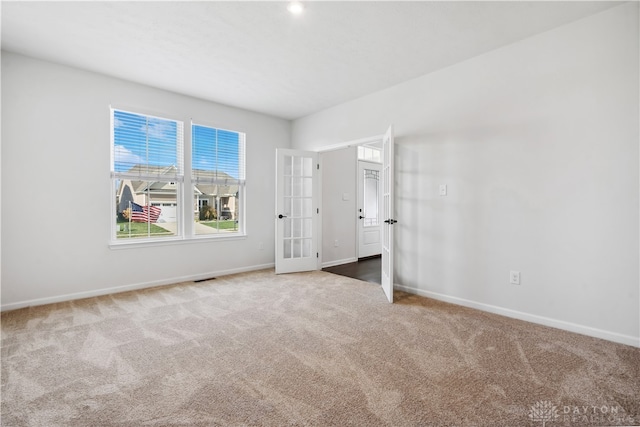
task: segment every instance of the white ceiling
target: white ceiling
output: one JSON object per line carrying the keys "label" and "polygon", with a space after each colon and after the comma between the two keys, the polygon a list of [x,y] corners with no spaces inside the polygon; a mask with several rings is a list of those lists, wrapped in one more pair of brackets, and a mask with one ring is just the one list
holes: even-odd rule
{"label": "white ceiling", "polygon": [[339,1],[308,1],[303,16],[293,16],[286,10],[287,2],[248,2],[14,2],[2,1],[2,49],[102,73],[164,89],[289,119],[295,119],[442,68],[619,4],[614,2],[521,2]]}

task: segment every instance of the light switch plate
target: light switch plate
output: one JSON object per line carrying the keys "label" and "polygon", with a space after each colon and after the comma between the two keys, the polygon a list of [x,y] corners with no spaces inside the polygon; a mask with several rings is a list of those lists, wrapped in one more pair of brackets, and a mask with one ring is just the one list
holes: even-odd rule
{"label": "light switch plate", "polygon": [[447,186],[446,184],[443,184],[439,185],[439,192],[440,196],[446,196],[447,194]]}

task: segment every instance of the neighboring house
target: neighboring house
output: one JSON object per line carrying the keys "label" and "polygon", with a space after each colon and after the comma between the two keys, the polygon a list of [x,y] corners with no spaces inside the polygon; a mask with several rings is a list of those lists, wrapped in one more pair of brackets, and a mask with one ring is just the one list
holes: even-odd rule
{"label": "neighboring house", "polygon": [[[121,212],[128,208],[130,201],[143,206],[158,206],[163,210],[157,222],[175,222],[177,217],[176,210],[177,206],[176,199],[176,185],[174,181],[163,180],[162,176],[175,176],[176,167],[158,167],[154,170],[148,170],[146,165],[135,165],[126,174],[134,175],[149,174],[158,176],[158,181],[143,181],[132,179],[121,179],[116,195],[117,212]],[[215,206],[219,219],[237,219],[237,197],[239,187],[234,178],[223,172],[199,170],[193,170],[193,175],[198,177],[193,187],[194,195],[194,216],[197,220],[199,211],[203,206]]]}

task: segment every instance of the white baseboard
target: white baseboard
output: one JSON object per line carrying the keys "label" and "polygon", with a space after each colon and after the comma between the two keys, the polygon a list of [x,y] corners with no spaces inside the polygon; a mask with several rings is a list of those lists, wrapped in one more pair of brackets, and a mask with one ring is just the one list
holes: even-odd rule
{"label": "white baseboard", "polygon": [[322,268],[332,267],[335,266],[350,263],[356,262],[358,259],[354,257],[353,258],[349,258],[340,260],[324,262],[322,264]]}
{"label": "white baseboard", "polygon": [[396,284],[394,284],[394,289],[458,305],[476,309],[538,324],[610,341],[636,347],[640,347],[640,338],[599,329],[564,321],[536,315],[478,302],[433,292]]}
{"label": "white baseboard", "polygon": [[152,287],[168,285],[191,281],[224,276],[233,274],[266,269],[275,267],[274,263],[265,264],[252,266],[211,272],[194,275],[176,277],[165,279],[121,286],[55,296],[24,301],[2,305],[0,307],[0,311],[8,311],[28,307],[68,301],[105,295],[148,288]]}

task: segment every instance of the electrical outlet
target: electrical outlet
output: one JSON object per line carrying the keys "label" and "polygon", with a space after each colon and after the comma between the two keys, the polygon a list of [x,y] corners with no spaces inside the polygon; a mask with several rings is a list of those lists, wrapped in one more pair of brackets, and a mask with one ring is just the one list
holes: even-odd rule
{"label": "electrical outlet", "polygon": [[264,250],[264,246],[263,242],[259,242],[258,246],[258,250]]}
{"label": "electrical outlet", "polygon": [[338,247],[339,245],[339,241],[337,238],[334,242],[334,247]]}
{"label": "electrical outlet", "polygon": [[446,184],[443,184],[439,185],[439,192],[440,196],[446,196],[447,194],[447,186]]}
{"label": "electrical outlet", "polygon": [[520,272],[518,271],[510,271],[510,283],[514,285],[520,285]]}

